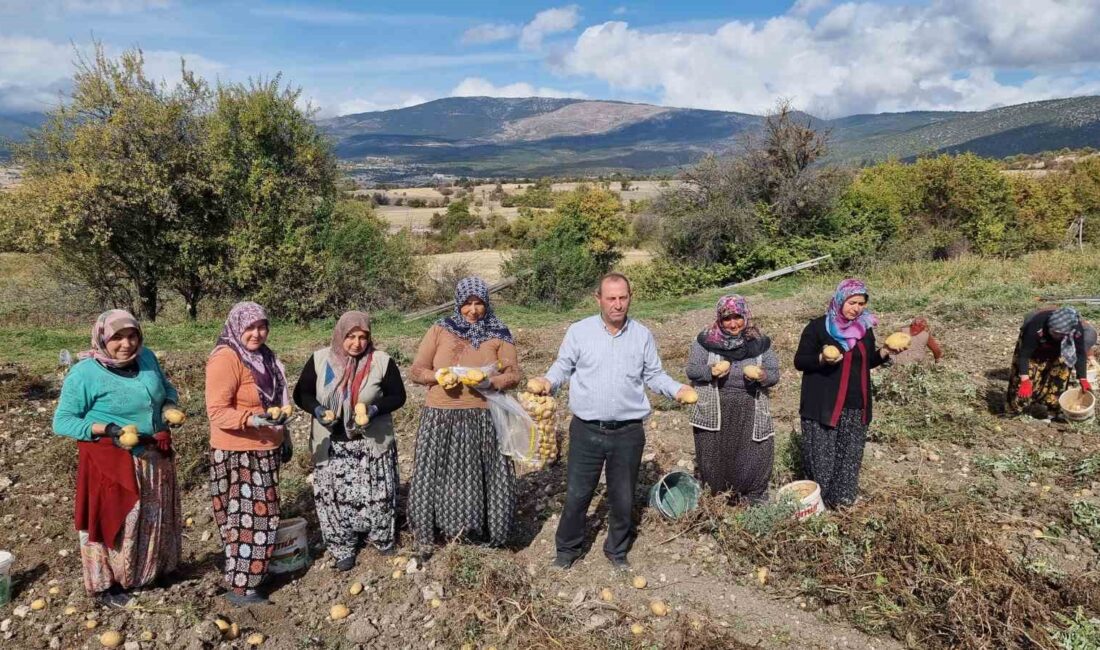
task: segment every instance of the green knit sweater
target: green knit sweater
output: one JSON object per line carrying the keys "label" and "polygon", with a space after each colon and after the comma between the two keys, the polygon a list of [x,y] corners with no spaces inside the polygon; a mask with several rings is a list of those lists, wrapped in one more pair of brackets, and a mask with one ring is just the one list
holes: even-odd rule
{"label": "green knit sweater", "polygon": [[135,424],[141,436],[150,436],[167,428],[162,418],[162,409],[166,403],[177,403],[178,392],[164,375],[156,358],[150,350],[143,349],[137,360],[139,374],[132,378],[123,377],[109,371],[93,359],[85,359],[74,365],[64,381],[58,405],[53,418],[53,429],[56,434],[82,441],[92,440],[92,425],[96,423],[124,425]]}

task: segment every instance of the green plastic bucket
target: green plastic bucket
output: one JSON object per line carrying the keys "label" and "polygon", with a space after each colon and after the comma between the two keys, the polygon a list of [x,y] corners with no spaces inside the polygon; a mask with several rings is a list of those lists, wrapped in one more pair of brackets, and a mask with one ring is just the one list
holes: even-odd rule
{"label": "green plastic bucket", "polygon": [[664,475],[650,488],[648,501],[650,505],[668,519],[675,519],[697,508],[701,489],[699,482],[691,475],[681,471],[673,471]]}

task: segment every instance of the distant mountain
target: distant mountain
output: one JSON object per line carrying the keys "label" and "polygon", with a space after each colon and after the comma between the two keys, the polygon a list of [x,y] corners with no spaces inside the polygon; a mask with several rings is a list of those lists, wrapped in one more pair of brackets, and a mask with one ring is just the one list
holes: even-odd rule
{"label": "distant mountain", "polygon": [[[479,97],[441,99],[410,108],[345,116],[320,122],[322,128],[333,137],[338,157],[350,161],[384,158],[387,177],[436,173],[477,176],[531,176],[561,174],[670,171],[710,154],[732,151],[743,136],[760,128],[762,117],[739,113],[672,108],[619,102],[537,98],[507,99]],[[807,116],[816,127],[829,130],[832,143],[829,162],[860,164],[891,158],[910,159],[926,154],[969,151],[995,157],[1071,147],[1100,146],[1100,97],[1083,97],[1031,103],[979,112],[945,112],[923,111],[860,115],[824,120]],[[372,164],[364,162],[357,165],[369,178]]]}
{"label": "distant mountain", "polygon": [[[348,115],[317,122],[332,140],[337,154],[360,176],[377,182],[422,179],[436,173],[481,177],[666,172],[694,163],[708,153],[725,153],[735,149],[742,138],[759,130],[763,117],[742,113],[676,108],[613,101],[546,98],[455,97],[437,100],[407,108]],[[923,111],[860,115],[830,119],[806,118],[831,134],[830,163],[863,164],[893,157],[906,160],[925,154],[971,152],[993,157],[1090,146],[1100,148],[1100,97],[1081,97],[1029,103],[978,112],[945,112]],[[27,129],[41,124],[41,114],[0,114],[0,140],[21,138]]]}
{"label": "distant mountain", "polygon": [[17,142],[24,139],[28,131],[40,127],[44,120],[44,115],[40,113],[0,113],[0,158],[6,157],[10,142]]}

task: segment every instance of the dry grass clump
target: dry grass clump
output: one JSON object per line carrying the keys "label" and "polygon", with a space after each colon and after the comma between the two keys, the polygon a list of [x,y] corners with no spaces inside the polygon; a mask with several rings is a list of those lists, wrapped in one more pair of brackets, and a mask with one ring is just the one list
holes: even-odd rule
{"label": "dry grass clump", "polygon": [[[741,643],[720,628],[699,618],[679,613],[654,621],[643,607],[599,601],[593,594],[577,599],[573,593],[564,599],[555,592],[543,591],[524,568],[490,550],[468,545],[449,545],[430,564],[432,574],[443,584],[446,595],[443,606],[438,611],[436,629],[441,630],[438,640],[453,648],[469,642],[477,647],[491,643],[498,647],[576,649],[654,647],[655,639],[660,639],[659,647],[680,650],[701,650],[705,648],[724,648],[732,650],[747,650],[752,647]],[[629,629],[634,622],[642,622],[646,629],[642,636],[635,636]]]}
{"label": "dry grass clump", "polygon": [[1050,634],[1057,621],[1056,614],[1071,614],[1078,605],[1095,612],[1100,585],[1095,576],[1082,576],[1062,582],[1029,572],[994,541],[998,532],[963,495],[934,494],[915,484],[909,484],[888,495],[867,500],[845,512],[812,518],[803,523],[785,519],[766,531],[748,529],[741,518],[727,516],[719,521],[714,533],[729,558],[772,567],[772,576],[829,606],[837,606],[855,626],[871,633],[887,633],[913,647],[1013,648],[1053,646]]}

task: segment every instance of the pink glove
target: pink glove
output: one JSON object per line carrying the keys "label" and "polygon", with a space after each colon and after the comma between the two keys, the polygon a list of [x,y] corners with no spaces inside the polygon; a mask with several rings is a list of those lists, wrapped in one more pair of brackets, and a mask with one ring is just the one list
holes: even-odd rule
{"label": "pink glove", "polygon": [[1088,379],[1080,379],[1079,382],[1081,390],[1087,392],[1091,392],[1092,390],[1091,384]]}
{"label": "pink glove", "polygon": [[167,429],[156,433],[152,436],[159,450],[164,454],[170,453],[172,449],[171,440],[171,434]]}

